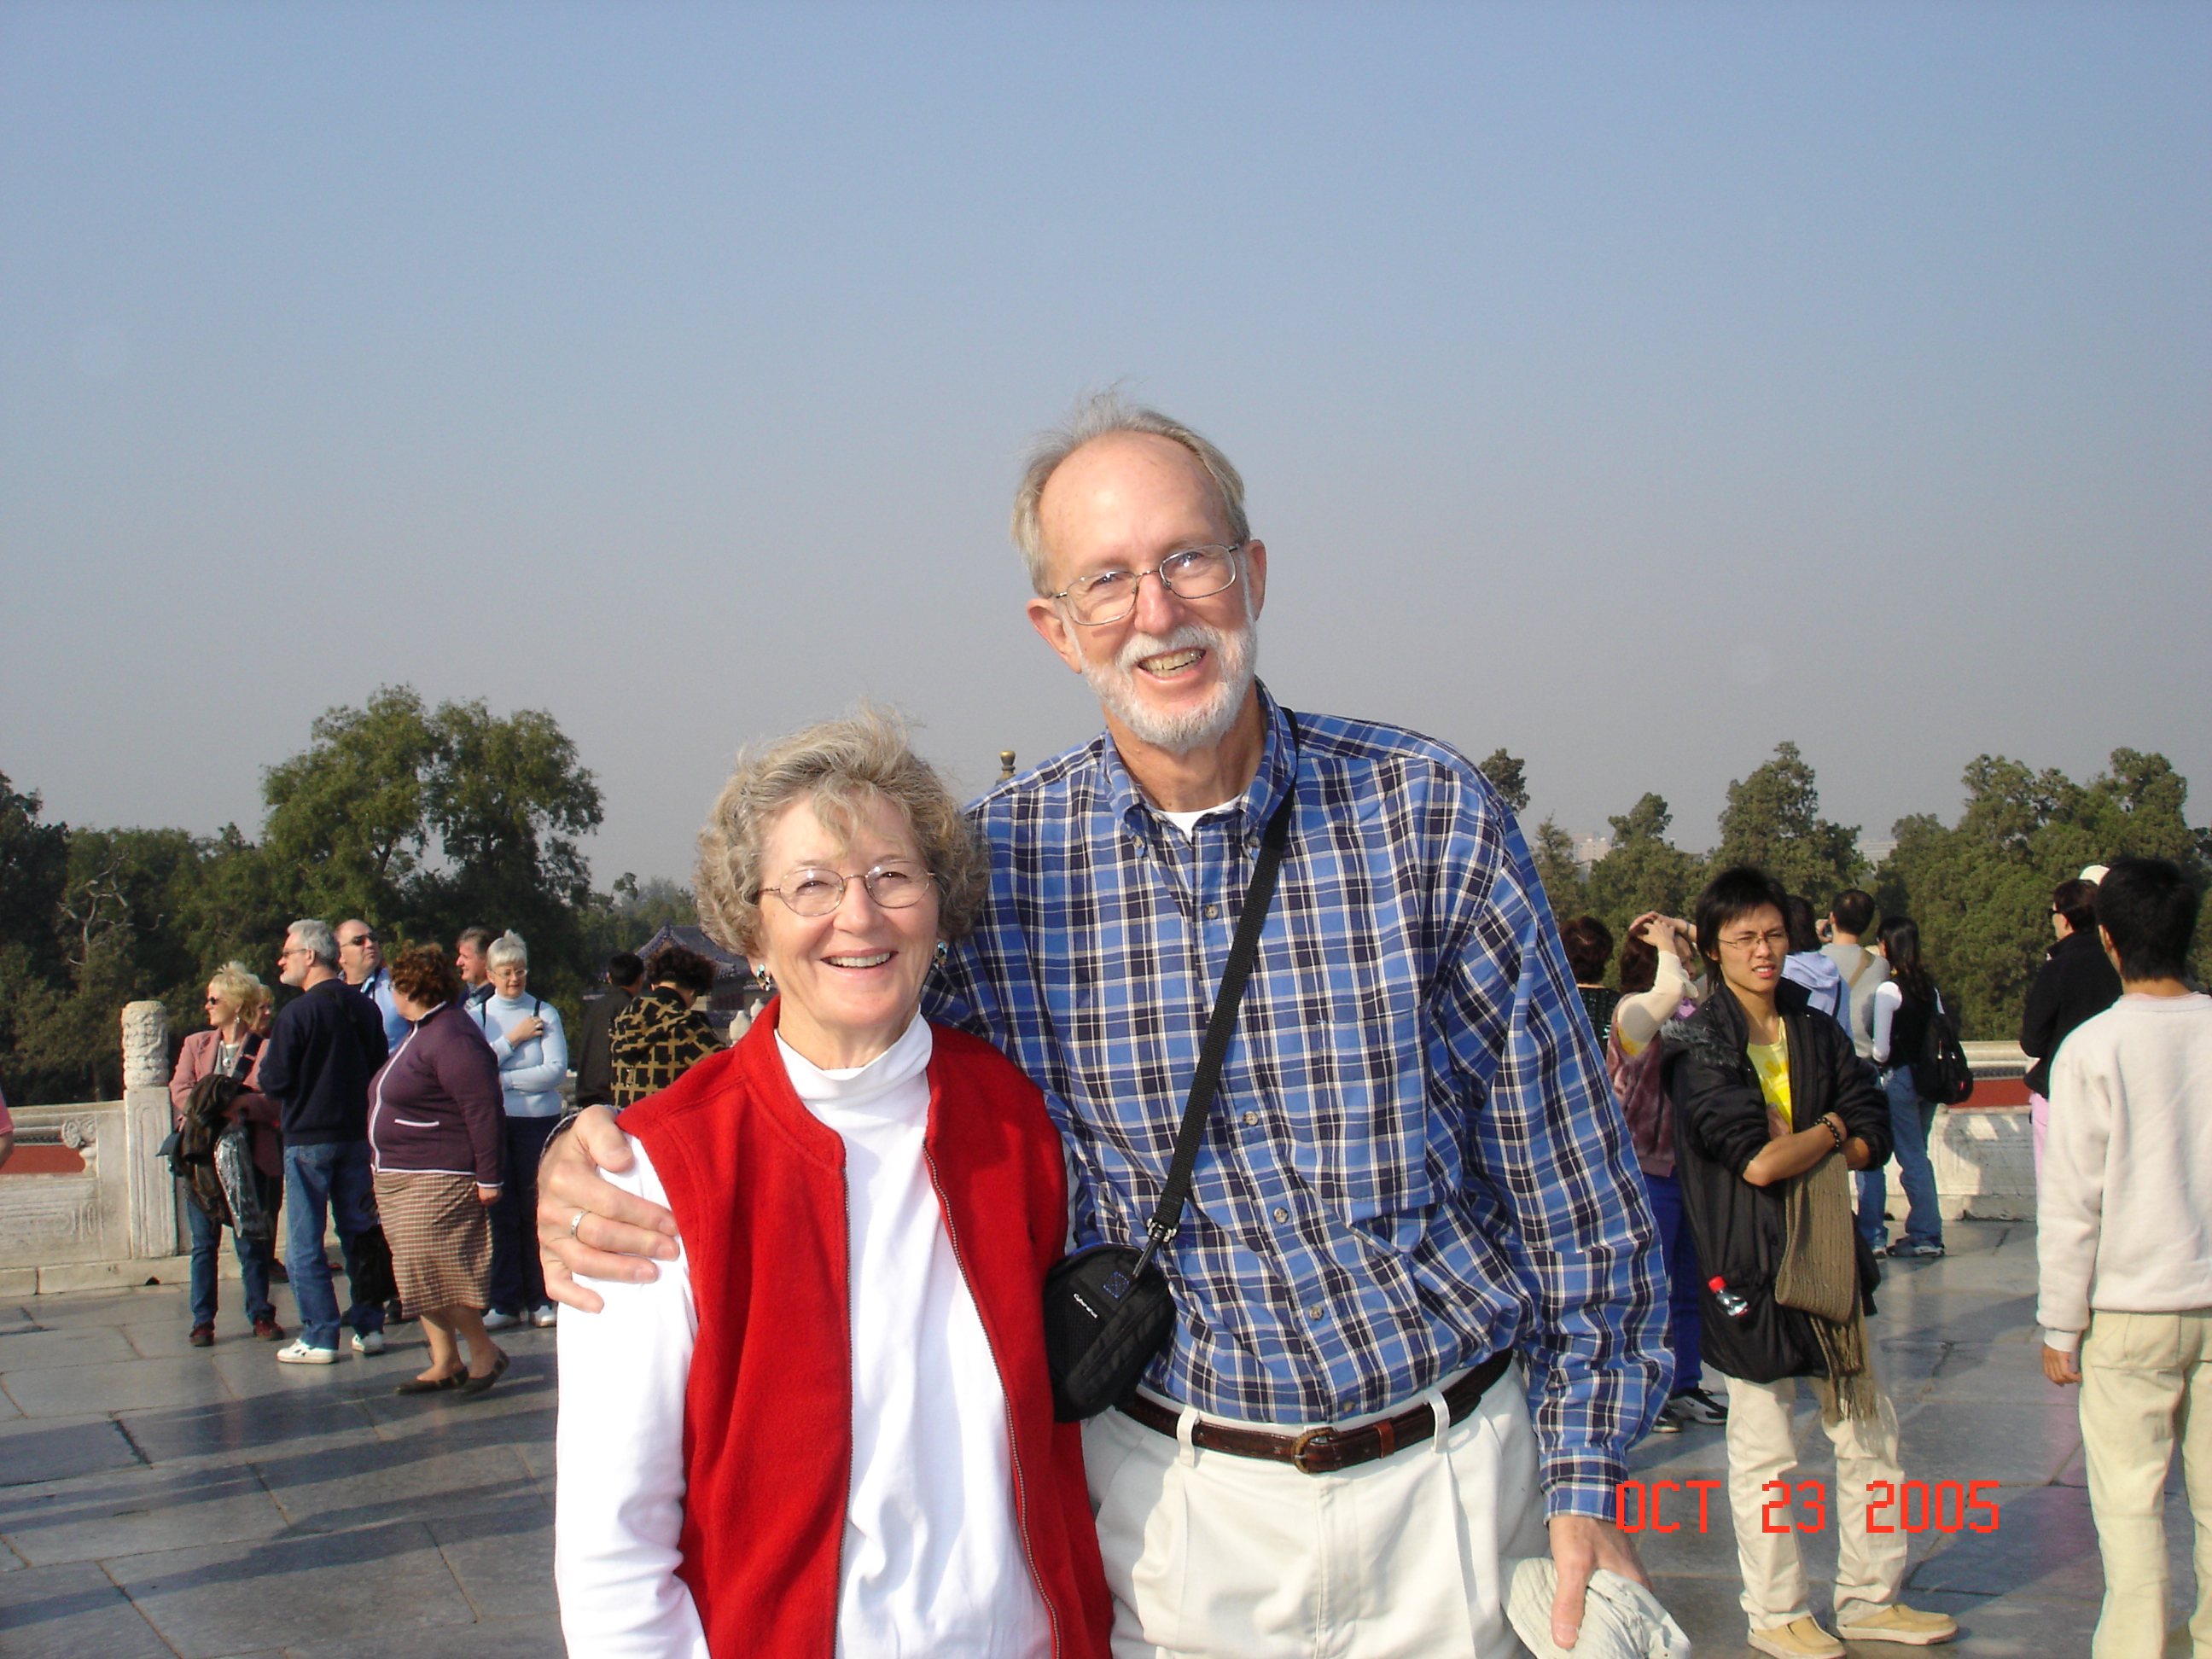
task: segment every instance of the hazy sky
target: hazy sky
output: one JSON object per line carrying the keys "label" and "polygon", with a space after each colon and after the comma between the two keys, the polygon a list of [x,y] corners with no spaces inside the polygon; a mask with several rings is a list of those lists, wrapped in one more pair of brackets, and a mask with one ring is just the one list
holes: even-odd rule
{"label": "hazy sky", "polygon": [[1293,5],[7,4],[0,39],[0,769],[74,823],[259,826],[261,769],[305,746],[313,715],[387,684],[555,713],[606,794],[595,872],[688,875],[693,834],[737,744],[873,695],[925,722],[921,744],[970,788],[1093,733],[1097,707],[1030,630],[1004,514],[1022,443],[1085,386],[1122,379],[1227,447],[1273,556],[1261,672],[1291,706],[1386,719],[1528,759],[1534,809],[1583,831],[1656,788],[1686,846],[1708,845],[1725,787],[1791,738],[1818,769],[1826,812],[1878,836],[1906,811],[1956,812],[1964,763],[1988,750],[2086,777],[2118,744],[2158,750],[2212,792],[2212,9],[2203,5]]}

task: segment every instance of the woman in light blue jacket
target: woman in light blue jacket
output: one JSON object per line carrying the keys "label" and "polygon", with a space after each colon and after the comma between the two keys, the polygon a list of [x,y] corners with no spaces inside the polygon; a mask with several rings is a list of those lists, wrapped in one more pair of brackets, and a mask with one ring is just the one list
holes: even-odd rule
{"label": "woman in light blue jacket", "polygon": [[526,1322],[551,1327],[556,1314],[544,1290],[534,1231],[538,1161],[561,1115],[561,1086],[569,1065],[568,1048],[558,1009],[527,993],[527,951],[521,936],[511,931],[492,943],[485,954],[494,992],[474,1014],[498,1060],[504,1097],[506,1181],[491,1215],[493,1248],[486,1328],[495,1329]]}

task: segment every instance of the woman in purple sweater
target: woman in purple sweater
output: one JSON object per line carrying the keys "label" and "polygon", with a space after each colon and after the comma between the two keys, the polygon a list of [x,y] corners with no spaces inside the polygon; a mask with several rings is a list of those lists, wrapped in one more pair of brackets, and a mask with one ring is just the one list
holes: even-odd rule
{"label": "woman in purple sweater", "polygon": [[[488,1390],[507,1370],[509,1358],[490,1340],[483,1323],[490,1263],[489,1208],[500,1196],[504,1108],[497,1060],[461,1001],[459,976],[441,951],[421,946],[401,955],[390,967],[394,1005],[411,1027],[371,1083],[368,1127],[376,1195],[403,1303],[419,1315],[431,1350],[428,1367],[395,1390],[403,1395],[450,1391],[472,1396]],[[466,1340],[470,1358],[464,1368],[459,1340]]]}

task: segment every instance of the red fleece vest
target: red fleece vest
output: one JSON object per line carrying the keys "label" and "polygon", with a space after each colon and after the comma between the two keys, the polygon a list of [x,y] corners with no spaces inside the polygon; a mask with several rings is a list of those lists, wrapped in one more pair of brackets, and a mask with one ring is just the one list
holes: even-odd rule
{"label": "red fleece vest", "polygon": [[[792,1088],[774,1036],[780,1005],[772,1002],[737,1048],[699,1063],[669,1089],[623,1114],[623,1128],[642,1140],[669,1197],[688,1252],[699,1327],[687,1385],[684,1440],[687,1488],[679,1574],[692,1592],[713,1655],[833,1659],[852,1452],[847,1196],[842,1139],[810,1114]],[[1060,1145],[1036,1089],[992,1046],[941,1025],[934,1028],[925,1148],[955,1251],[1007,1392],[1018,1523],[1061,1659],[1104,1659],[1111,1615],[1084,1480],[1079,1430],[1054,1422],[1040,1319],[1042,1275],[1062,1249],[1066,1201]]]}

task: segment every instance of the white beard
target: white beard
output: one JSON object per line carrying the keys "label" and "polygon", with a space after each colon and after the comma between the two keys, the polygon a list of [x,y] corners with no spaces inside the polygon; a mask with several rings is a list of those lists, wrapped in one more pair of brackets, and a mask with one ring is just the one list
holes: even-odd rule
{"label": "white beard", "polygon": [[[1248,609],[1243,627],[1228,633],[1190,623],[1165,637],[1132,635],[1111,665],[1085,662],[1083,675],[1108,712],[1139,740],[1173,754],[1186,754],[1220,740],[1231,730],[1241,713],[1255,679],[1257,648],[1256,622]],[[1205,702],[1178,713],[1165,713],[1146,702],[1136,682],[1139,660],[1192,647],[1206,649],[1218,664],[1218,680],[1214,693]]]}

